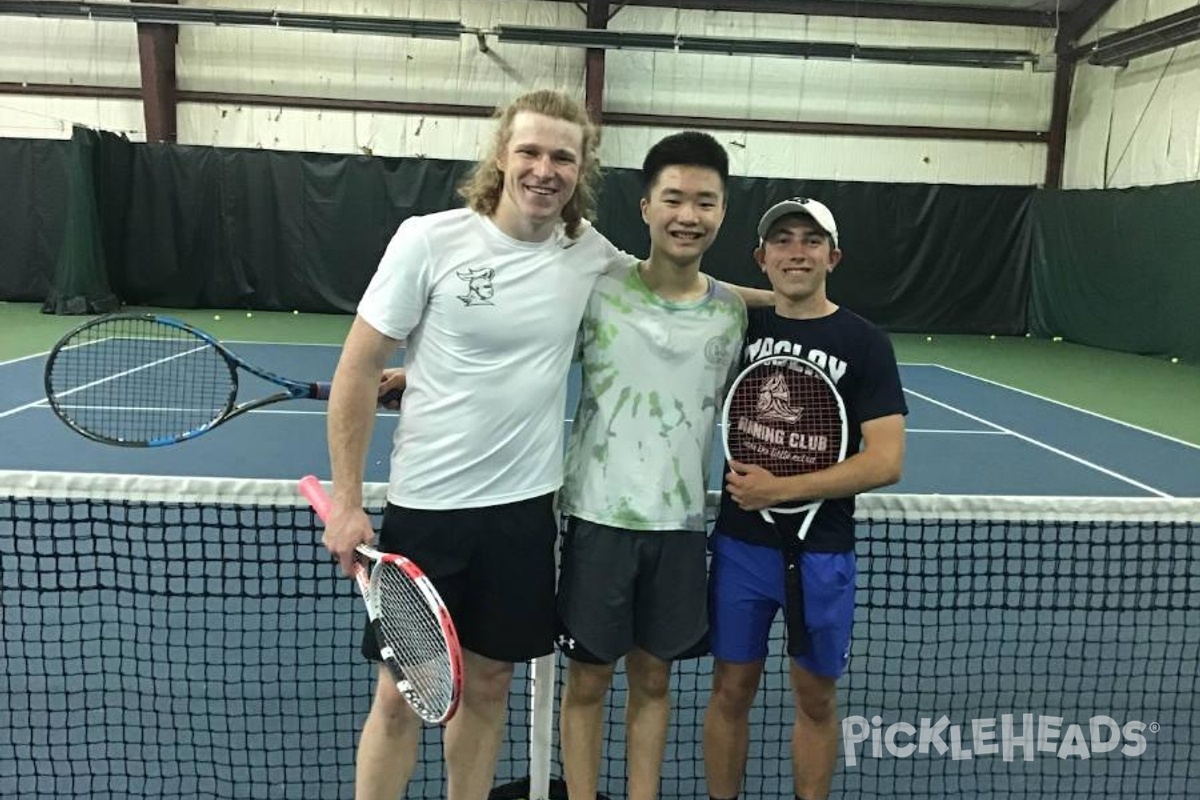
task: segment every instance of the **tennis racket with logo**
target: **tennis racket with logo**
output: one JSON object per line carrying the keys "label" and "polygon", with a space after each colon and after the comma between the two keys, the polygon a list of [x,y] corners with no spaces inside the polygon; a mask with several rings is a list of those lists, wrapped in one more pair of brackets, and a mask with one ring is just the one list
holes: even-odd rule
{"label": "tennis racket with logo", "polygon": [[[461,648],[451,617],[436,589],[416,564],[401,555],[381,552],[365,545],[359,545],[355,578],[367,610],[371,628],[378,644],[381,656],[401,694],[420,717],[429,723],[442,723],[450,719],[456,710],[461,692],[463,673]],[[331,501],[316,477],[309,475],[300,480],[299,490],[324,522],[331,510]]]}
{"label": "tennis racket with logo", "polygon": [[[244,413],[286,400],[303,399],[327,400],[330,383],[294,381],[245,362],[205,332],[179,320],[159,315],[112,314],[92,320],[67,333],[51,350],[44,369],[45,394],[54,413],[76,432],[101,443],[131,447],[150,447],[174,444],[194,438]],[[239,371],[250,373],[283,389],[277,393],[238,403]],[[392,392],[379,401],[385,403],[397,398]]]}
{"label": "tennis racket with logo", "polygon": [[[760,467],[779,477],[789,477],[825,469],[845,460],[847,444],[847,420],[844,402],[830,378],[812,362],[793,356],[776,356],[754,362],[736,377],[726,399],[723,411],[723,440],[726,458]],[[807,651],[809,639],[803,616],[802,585],[799,572],[800,548],[823,501],[819,499],[765,509],[759,512],[779,535],[785,556],[786,620],[789,652],[796,655]],[[805,514],[795,535],[784,535],[776,523],[775,514]]]}

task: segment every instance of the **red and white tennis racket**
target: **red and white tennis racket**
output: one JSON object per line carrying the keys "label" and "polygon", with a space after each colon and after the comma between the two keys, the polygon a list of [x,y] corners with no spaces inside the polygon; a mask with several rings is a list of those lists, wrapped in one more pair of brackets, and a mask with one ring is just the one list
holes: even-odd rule
{"label": "red and white tennis racket", "polygon": [[[450,719],[457,707],[461,692],[463,673],[461,647],[450,615],[436,589],[417,565],[402,555],[381,552],[364,544],[356,548],[360,558],[356,562],[355,575],[382,658],[402,695],[421,718],[430,723],[443,723]],[[327,519],[332,503],[318,479],[310,475],[300,480],[299,489],[322,521]],[[372,564],[369,574],[366,561]]]}
{"label": "red and white tennis racket", "polygon": [[[830,378],[812,362],[793,356],[776,356],[754,362],[737,376],[726,398],[723,413],[723,440],[726,458],[759,467],[781,478],[823,470],[845,460],[847,444],[847,419],[844,403]],[[785,619],[788,630],[788,647],[793,656],[807,651],[809,639],[803,618],[802,586],[799,573],[800,543],[804,540],[823,501],[819,499],[760,510],[761,515],[777,531],[785,554]],[[783,536],[771,514],[806,514],[795,536]]]}

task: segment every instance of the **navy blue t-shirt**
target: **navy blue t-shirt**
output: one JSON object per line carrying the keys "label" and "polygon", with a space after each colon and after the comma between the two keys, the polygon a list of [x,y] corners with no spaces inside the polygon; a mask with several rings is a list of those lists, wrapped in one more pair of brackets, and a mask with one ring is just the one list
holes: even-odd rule
{"label": "navy blue t-shirt", "polygon": [[[792,355],[806,358],[827,373],[843,398],[848,418],[847,457],[861,449],[861,422],[907,412],[894,352],[888,337],[880,328],[843,307],[828,316],[816,319],[791,319],[779,316],[773,308],[750,308],[741,364],[743,369],[755,361],[777,355]],[[854,549],[854,497],[827,500],[822,504],[804,542],[806,551],[842,552]],[[724,534],[756,544],[780,547],[779,536],[756,511],[743,511],[723,490],[716,528]],[[773,514],[776,524],[783,535],[794,535],[805,515]]]}

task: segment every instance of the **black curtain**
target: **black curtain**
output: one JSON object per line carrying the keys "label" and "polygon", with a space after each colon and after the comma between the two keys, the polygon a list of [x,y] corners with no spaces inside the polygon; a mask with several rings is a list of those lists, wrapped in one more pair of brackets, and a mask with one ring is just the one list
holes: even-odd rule
{"label": "black curtain", "polygon": [[[769,285],[753,258],[759,217],[774,203],[794,196],[813,197],[829,207],[837,220],[843,259],[829,280],[831,298],[892,331],[1020,334],[1026,331],[1026,300],[1029,289],[1029,210],[1033,187],[992,187],[804,181],[734,177],[730,180],[728,209],[721,232],[702,262],[704,271],[726,281],[765,287]],[[642,192],[639,172],[615,169],[606,175],[598,226],[619,247],[640,255],[647,251],[649,239],[637,205]]]}
{"label": "black curtain", "polygon": [[109,261],[119,263],[122,257],[119,244],[127,204],[124,191],[129,145],[128,141],[113,134],[75,127],[66,158],[67,189],[64,232],[55,263],[52,282],[43,304],[43,312],[55,314],[90,314],[114,311],[122,305],[111,289],[108,276]]}
{"label": "black curtain", "polygon": [[3,193],[0,217],[0,299],[18,302],[43,302],[47,296],[54,278],[54,268],[65,230],[68,204],[67,161],[72,146],[70,141],[0,138],[0,189]]}
{"label": "black curtain", "polygon": [[[353,309],[396,227],[407,217],[459,206],[456,188],[472,166],[468,162],[312,154],[124,142],[112,137],[98,141],[99,156],[93,158],[99,248],[90,249],[93,264],[102,256],[108,287],[126,303],[140,305],[346,312]],[[736,177],[729,184],[729,210],[721,234],[703,262],[705,270],[716,277],[749,285],[767,286],[753,259],[758,216],[773,202],[796,195],[815,197],[830,207],[838,220],[844,258],[830,280],[832,298],[892,331],[1023,334],[1029,290],[1031,188],[801,181]],[[637,205],[642,193],[638,171],[613,169],[604,172],[596,225],[618,245],[637,256],[647,253],[648,236]],[[42,211],[61,201],[65,193],[35,203]],[[36,280],[19,278],[25,297]],[[45,255],[33,253],[45,275]]]}
{"label": "black curtain", "polygon": [[1030,301],[1031,329],[1041,335],[1058,335],[1075,342],[1133,353],[1172,355],[1200,361],[1200,181],[1163,186],[1118,190],[1042,191],[1035,197],[1033,223],[1032,287]]}

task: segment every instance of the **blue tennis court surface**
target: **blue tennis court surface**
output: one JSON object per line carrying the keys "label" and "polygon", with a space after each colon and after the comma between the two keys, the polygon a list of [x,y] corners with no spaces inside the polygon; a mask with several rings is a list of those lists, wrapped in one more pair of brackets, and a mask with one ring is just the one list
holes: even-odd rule
{"label": "blue tennis court surface", "polygon": [[[228,484],[193,480],[169,485],[168,496],[135,500],[61,492],[46,500],[0,496],[0,796],[25,798],[347,798],[352,795],[355,741],[372,692],[374,670],[357,656],[362,614],[350,584],[331,567],[313,514],[286,501],[270,506],[243,505]],[[1195,703],[1200,630],[1192,622],[1200,580],[1195,509],[1186,522],[1053,517],[1001,522],[1001,515],[876,518],[859,525],[860,566],[850,669],[838,686],[843,725],[833,792],[836,797],[1070,800],[1134,796],[1193,797],[1197,780]],[[980,499],[997,509],[1038,497],[1200,498],[1200,448],[940,366],[902,365],[909,406],[909,451],[903,482],[886,490],[919,507],[931,495],[1016,495]],[[0,470],[294,479],[309,472],[328,478],[324,404],[299,400],[252,413],[187,443],[156,449],[126,449],[94,443],[72,432],[51,413],[42,394],[43,355],[0,364]],[[713,668],[710,657],[679,662],[673,674],[673,712],[661,797],[704,797],[701,731]],[[789,797],[791,704],[784,659],[772,656],[752,718],[746,797]],[[231,343],[243,358],[294,379],[332,376],[339,347]],[[519,780],[530,771],[528,665],[518,665],[497,782]],[[623,674],[619,671],[608,706],[601,792],[624,796]],[[439,731],[429,728],[409,797],[444,798]],[[384,481],[395,414],[381,411],[369,454],[368,479]],[[244,379],[244,400],[274,390],[256,378]],[[771,653],[781,653],[781,625],[776,624]],[[1044,503],[1079,510],[1090,500]],[[578,382],[574,375],[567,409],[573,408]],[[556,749],[550,773],[562,775]],[[714,451],[714,486],[722,461]]]}
{"label": "blue tennis court surface", "polygon": [[[908,454],[902,483],[886,491],[903,493],[1126,497],[1200,497],[1200,447],[936,365],[903,364],[902,375],[910,408]],[[0,364],[0,469],[291,479],[310,472],[328,478],[324,405],[314,401],[293,401],[251,413],[193,441],[158,449],[119,448],[90,442],[59,423],[44,400],[42,385],[43,354]],[[295,379],[323,379],[332,376],[339,352],[338,346],[230,343],[233,350],[249,361]],[[368,455],[367,478],[373,481],[385,481],[395,413],[381,412]],[[275,390],[257,378],[243,376],[239,399],[251,399]],[[573,374],[567,409],[574,407],[578,381]],[[721,458],[714,452],[714,486]]]}

